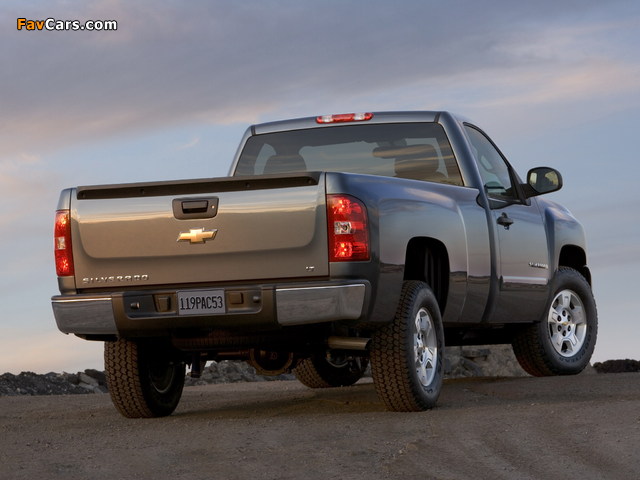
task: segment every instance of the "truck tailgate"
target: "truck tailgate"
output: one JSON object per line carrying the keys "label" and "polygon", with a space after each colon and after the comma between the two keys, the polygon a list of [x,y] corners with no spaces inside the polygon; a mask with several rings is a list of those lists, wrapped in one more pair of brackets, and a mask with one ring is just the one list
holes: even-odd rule
{"label": "truck tailgate", "polygon": [[155,285],[193,284],[250,280],[303,278],[328,275],[328,256],[324,175],[319,173],[275,177],[269,176],[238,179],[217,179],[90,187],[79,187],[72,199],[72,237],[77,289]]}

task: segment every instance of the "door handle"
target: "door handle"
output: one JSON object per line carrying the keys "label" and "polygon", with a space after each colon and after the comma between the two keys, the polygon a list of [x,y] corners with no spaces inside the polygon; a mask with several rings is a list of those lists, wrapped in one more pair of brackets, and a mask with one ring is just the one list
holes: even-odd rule
{"label": "door handle", "polygon": [[498,216],[497,223],[500,225],[504,226],[505,230],[509,230],[509,228],[514,222],[514,220],[510,218],[507,214],[503,212],[499,218]]}

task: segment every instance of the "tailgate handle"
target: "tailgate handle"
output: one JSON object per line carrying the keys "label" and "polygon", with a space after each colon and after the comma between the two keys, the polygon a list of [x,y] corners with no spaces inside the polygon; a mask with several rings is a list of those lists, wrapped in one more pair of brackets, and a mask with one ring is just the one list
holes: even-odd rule
{"label": "tailgate handle", "polygon": [[218,211],[218,197],[212,197],[208,198],[190,198],[174,199],[172,203],[174,218],[181,219],[190,219],[211,218],[215,217]]}
{"label": "tailgate handle", "polygon": [[208,209],[208,204],[209,204],[208,200],[200,200],[196,201],[182,201],[182,211],[187,214],[192,213],[205,213]]}

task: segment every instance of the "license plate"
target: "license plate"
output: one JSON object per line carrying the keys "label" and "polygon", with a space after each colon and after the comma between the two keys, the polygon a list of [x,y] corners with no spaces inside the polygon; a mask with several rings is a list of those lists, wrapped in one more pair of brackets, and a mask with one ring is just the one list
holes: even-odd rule
{"label": "license plate", "polygon": [[178,315],[184,315],[222,314],[226,313],[224,290],[200,290],[198,291],[181,291],[177,292],[178,306]]}

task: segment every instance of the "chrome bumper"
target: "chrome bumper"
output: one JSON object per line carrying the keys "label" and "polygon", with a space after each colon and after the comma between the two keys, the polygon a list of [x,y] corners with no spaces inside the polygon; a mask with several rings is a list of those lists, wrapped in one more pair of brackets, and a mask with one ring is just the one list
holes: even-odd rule
{"label": "chrome bumper", "polygon": [[[343,320],[355,320],[362,317],[367,289],[365,283],[320,286],[276,287],[271,291],[275,293],[275,305],[271,314],[273,322],[285,326],[301,325]],[[52,306],[58,329],[63,332],[84,335],[118,335],[118,323],[115,312],[124,312],[119,303],[123,299],[118,293],[113,295],[104,295],[53,296]],[[146,322],[156,317],[165,324],[173,318],[180,320],[174,327],[183,326],[187,328],[189,320],[207,319],[207,315],[199,316],[182,317],[166,312],[146,316]],[[225,318],[230,320],[247,314],[230,312],[208,317],[218,319]],[[137,323],[137,318],[127,318],[125,313],[125,318],[119,319],[131,324]]]}
{"label": "chrome bumper", "polygon": [[52,306],[58,329],[64,333],[107,335],[112,335],[117,334],[117,330],[112,305],[112,299],[110,295],[104,296],[80,297],[76,298],[68,297],[52,297]]}
{"label": "chrome bumper", "polygon": [[338,286],[281,288],[276,288],[276,303],[278,323],[282,325],[299,325],[341,320],[354,320],[359,318],[362,314],[366,290],[365,284],[351,284]]}

